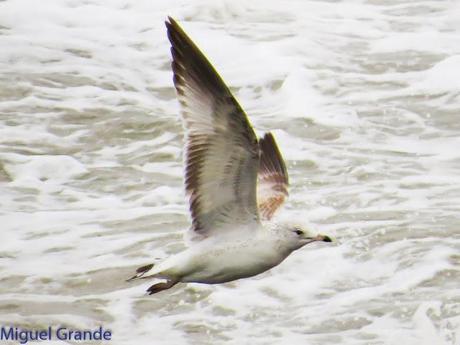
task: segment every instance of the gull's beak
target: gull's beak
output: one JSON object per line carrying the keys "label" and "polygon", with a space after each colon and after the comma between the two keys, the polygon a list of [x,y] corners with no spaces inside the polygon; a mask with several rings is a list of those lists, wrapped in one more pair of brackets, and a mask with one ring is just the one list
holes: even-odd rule
{"label": "gull's beak", "polygon": [[329,236],[325,235],[322,235],[320,234],[316,236],[316,241],[331,242],[332,242],[332,240]]}
{"label": "gull's beak", "polygon": [[332,240],[329,236],[325,235],[318,234],[317,236],[313,237],[305,237],[305,239],[310,240],[309,243],[312,242],[320,241],[325,242],[332,242]]}

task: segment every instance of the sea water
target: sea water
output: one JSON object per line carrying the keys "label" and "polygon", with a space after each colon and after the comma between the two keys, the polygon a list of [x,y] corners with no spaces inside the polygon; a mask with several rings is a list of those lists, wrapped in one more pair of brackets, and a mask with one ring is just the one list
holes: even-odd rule
{"label": "sea water", "polygon": [[[0,0],[0,325],[34,330],[63,327],[80,330],[103,328],[112,330],[111,344],[279,344],[459,345],[460,339],[460,3],[456,1],[344,1],[252,1],[50,0],[44,1]],[[258,134],[272,130],[288,165],[291,183],[289,199],[280,217],[296,218],[308,224],[312,231],[335,237],[335,244],[315,243],[295,252],[283,264],[257,277],[220,285],[182,284],[153,296],[144,295],[150,281],[125,283],[136,267],[162,259],[185,248],[182,236],[190,224],[182,180],[183,131],[170,68],[170,56],[164,21],[169,14],[177,19],[213,63],[245,109]]]}

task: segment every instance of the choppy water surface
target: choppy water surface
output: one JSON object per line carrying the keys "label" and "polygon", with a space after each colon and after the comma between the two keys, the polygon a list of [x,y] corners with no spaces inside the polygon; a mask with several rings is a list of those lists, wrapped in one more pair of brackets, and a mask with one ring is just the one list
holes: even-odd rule
{"label": "choppy water surface", "polygon": [[[63,324],[76,328],[92,328],[101,324],[114,331],[113,344],[349,344],[460,345],[460,220],[460,5],[454,1],[201,1],[53,0],[47,1],[5,0],[0,3],[0,323],[37,328]],[[182,234],[189,222],[182,184],[182,130],[169,67],[169,48],[163,23],[167,15],[175,16],[207,54],[233,90],[258,130],[274,130],[288,164],[292,183],[291,196],[283,216],[303,218],[316,231],[336,237],[335,245],[318,244],[299,250],[278,267],[258,277],[219,286],[183,285],[149,298],[143,294],[149,282],[130,284],[123,282],[136,267],[183,249]]]}

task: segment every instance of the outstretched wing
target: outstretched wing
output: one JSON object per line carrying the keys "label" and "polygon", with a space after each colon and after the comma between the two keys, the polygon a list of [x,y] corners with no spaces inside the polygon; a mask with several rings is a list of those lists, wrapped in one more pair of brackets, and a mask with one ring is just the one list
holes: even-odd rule
{"label": "outstretched wing", "polygon": [[270,132],[265,134],[263,138],[259,140],[259,146],[261,151],[261,155],[258,176],[258,186],[257,191],[259,212],[263,220],[267,220],[271,219],[275,212],[283,203],[288,196],[288,187],[289,183],[287,170],[283,159],[272,134]]}
{"label": "outstretched wing", "polygon": [[244,112],[214,68],[174,19],[170,18],[166,23],[173,61],[174,82],[182,110],[182,115],[185,128],[185,184],[189,199],[193,225],[192,230],[201,235],[208,236],[217,231],[223,231],[227,228],[259,222],[256,193],[259,162],[259,148],[256,136]]}

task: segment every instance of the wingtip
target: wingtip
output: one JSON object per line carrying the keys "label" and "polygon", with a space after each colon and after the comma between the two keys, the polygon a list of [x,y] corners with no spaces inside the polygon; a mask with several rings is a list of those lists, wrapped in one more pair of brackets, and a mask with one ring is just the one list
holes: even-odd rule
{"label": "wingtip", "polygon": [[289,178],[287,170],[285,163],[274,136],[271,132],[266,132],[263,137],[259,141],[259,143],[263,156],[261,160],[262,168],[279,172],[285,180],[286,185],[289,185]]}
{"label": "wingtip", "polygon": [[176,21],[170,16],[167,16],[167,20],[166,18],[165,23],[167,25],[170,25]]}
{"label": "wingtip", "polygon": [[164,23],[165,23],[165,25],[169,36],[169,33],[172,29],[173,31],[173,25],[175,24],[177,25],[176,21],[170,16],[167,16],[167,18]]}
{"label": "wingtip", "polygon": [[271,149],[272,148],[274,143],[276,143],[274,139],[274,137],[271,132],[266,132],[259,140],[259,145],[263,148]]}
{"label": "wingtip", "polygon": [[179,25],[176,20],[172,17],[171,16],[167,16],[167,19],[165,20],[165,24],[167,28],[168,31],[173,30],[179,27]]}
{"label": "wingtip", "polygon": [[265,140],[269,140],[274,141],[274,137],[272,133],[270,132],[266,132],[264,135],[263,139]]}
{"label": "wingtip", "polygon": [[167,36],[171,44],[171,53],[174,59],[174,50],[176,50],[184,44],[184,41],[190,40],[179,24],[178,24],[176,20],[170,16],[168,16],[166,22],[165,20],[165,24],[167,31]]}

